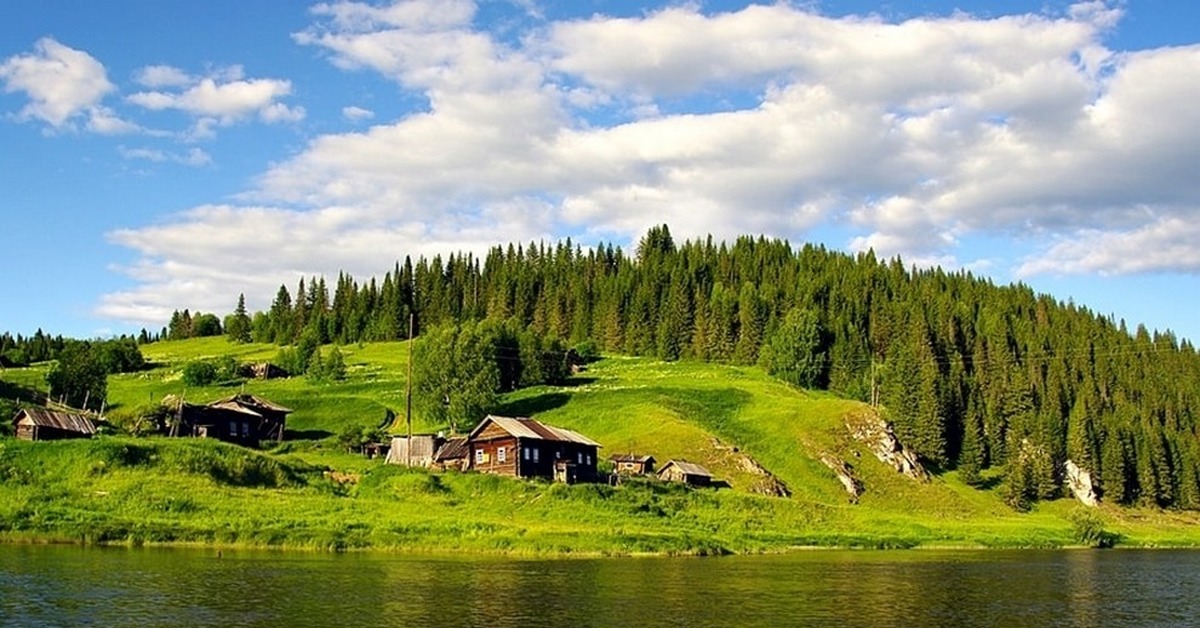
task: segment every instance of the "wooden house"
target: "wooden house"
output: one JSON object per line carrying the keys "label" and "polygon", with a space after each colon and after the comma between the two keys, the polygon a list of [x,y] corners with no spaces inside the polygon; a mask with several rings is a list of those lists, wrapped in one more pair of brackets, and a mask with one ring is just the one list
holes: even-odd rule
{"label": "wooden house", "polygon": [[292,410],[253,395],[239,394],[204,405],[183,404],[177,408],[179,428],[171,430],[173,435],[211,438],[255,448],[264,440],[283,441],[286,417]]}
{"label": "wooden house", "polygon": [[16,438],[31,441],[54,440],[76,438],[90,438],[96,434],[96,425],[92,420],[80,414],[68,413],[39,408],[22,409],[14,415],[13,424]]}
{"label": "wooden house", "polygon": [[467,436],[469,452],[468,469],[525,478],[540,477],[567,482],[596,480],[599,444],[576,432],[543,424],[531,418],[502,417],[489,415]]}
{"label": "wooden house", "polygon": [[713,478],[710,472],[700,465],[684,461],[670,460],[658,471],[658,477],[665,481],[681,482],[693,486],[709,486],[712,482]]}
{"label": "wooden house", "polygon": [[652,456],[646,455],[637,455],[632,454],[620,454],[609,457],[612,462],[616,473],[622,475],[645,475],[654,473],[655,460]]}

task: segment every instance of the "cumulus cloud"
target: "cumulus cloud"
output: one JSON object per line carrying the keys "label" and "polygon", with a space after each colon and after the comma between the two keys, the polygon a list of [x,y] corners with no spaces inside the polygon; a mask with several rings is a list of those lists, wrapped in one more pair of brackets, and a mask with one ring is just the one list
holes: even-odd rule
{"label": "cumulus cloud", "polygon": [[[851,234],[843,245],[928,263],[959,265],[978,256],[961,249],[973,234],[1008,237],[1026,245],[1031,260],[987,260],[1023,273],[1200,271],[1200,259],[1184,254],[1138,255],[1138,263],[1123,262],[1129,240],[1149,249],[1178,252],[1200,205],[1200,189],[1189,183],[1200,160],[1199,46],[1114,52],[1103,42],[1122,17],[1115,3],[1080,2],[1062,13],[981,18],[965,14],[891,21],[876,16],[832,18],[787,2],[710,14],[693,5],[677,6],[631,18],[596,17],[552,23],[539,21],[515,38],[482,30],[471,1],[413,0],[383,7],[344,1],[314,7],[315,25],[293,36],[297,43],[322,50],[338,68],[377,72],[428,104],[391,123],[312,139],[302,151],[266,170],[236,206],[200,208],[164,225],[118,232],[113,240],[143,253],[143,263],[131,270],[146,286],[107,304],[173,303],[171,290],[154,291],[194,272],[220,286],[220,269],[200,270],[217,258],[230,275],[244,274],[238,263],[271,264],[254,277],[273,282],[305,272],[378,272],[402,254],[486,247],[489,243],[558,234],[633,240],[650,225],[666,221],[680,237],[758,232],[797,239],[830,224]],[[290,86],[239,78],[181,90],[144,92],[136,100],[146,108],[181,108],[213,124],[261,112],[289,93]],[[227,228],[295,235],[255,263],[221,247],[237,239]],[[346,118],[364,115],[348,106]]]}
{"label": "cumulus cloud", "polygon": [[373,111],[356,106],[347,106],[342,109],[342,114],[345,119],[352,122],[358,122],[373,119],[375,115]]}
{"label": "cumulus cloud", "polygon": [[215,120],[224,126],[255,116],[267,123],[300,121],[306,114],[302,107],[287,105],[279,101],[292,93],[291,81],[276,79],[245,79],[241,68],[237,66],[223,70],[212,76],[193,78],[174,68],[163,66],[151,66],[140,71],[137,78],[141,83],[150,87],[175,87],[175,91],[158,90],[137,92],[125,98],[128,102],[150,110],[178,110],[198,118]]}
{"label": "cumulus cloud", "polygon": [[172,66],[164,65],[154,65],[141,68],[134,74],[134,81],[148,88],[178,87],[192,84],[196,79],[180,69]]}
{"label": "cumulus cloud", "polygon": [[97,124],[102,128],[111,129],[112,113],[98,107],[105,96],[116,88],[108,79],[104,65],[87,53],[62,44],[52,38],[43,38],[36,42],[32,53],[16,55],[5,60],[0,66],[0,77],[4,82],[6,92],[23,92],[30,100],[17,116],[22,119],[39,119],[56,129],[67,127],[74,118],[81,117],[101,118]]}

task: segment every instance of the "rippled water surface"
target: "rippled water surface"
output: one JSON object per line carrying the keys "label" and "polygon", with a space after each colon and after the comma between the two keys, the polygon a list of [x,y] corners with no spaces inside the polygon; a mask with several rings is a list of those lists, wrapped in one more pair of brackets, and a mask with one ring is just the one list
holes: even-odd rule
{"label": "rippled water surface", "polygon": [[814,551],[782,556],[539,560],[363,554],[330,554],[14,546],[0,546],[0,624],[7,626],[446,626],[534,627],[619,626],[1200,626],[1200,552],[1178,551]]}

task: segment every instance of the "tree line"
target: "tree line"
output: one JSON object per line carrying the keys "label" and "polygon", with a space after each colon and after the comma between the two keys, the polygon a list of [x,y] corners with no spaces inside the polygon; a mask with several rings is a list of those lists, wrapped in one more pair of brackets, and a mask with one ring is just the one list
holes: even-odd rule
{"label": "tree line", "polygon": [[1063,493],[1067,459],[1091,473],[1108,502],[1200,508],[1200,446],[1196,421],[1200,408],[1200,361],[1192,344],[1167,332],[1152,332],[1034,292],[1022,284],[999,286],[968,271],[906,268],[900,259],[882,260],[870,252],[851,255],[808,244],[796,248],[785,240],[742,237],[731,243],[703,239],[676,244],[666,225],[650,229],[631,256],[611,244],[585,250],[569,241],[493,247],[482,260],[468,253],[404,260],[383,276],[361,282],[342,272],[330,288],[323,277],[301,279],[294,292],[281,285],[269,310],[246,314],[241,297],[236,314],[242,339],[291,345],[306,336],[318,344],[407,339],[411,314],[416,336],[426,329],[475,321],[508,321],[567,346],[588,342],[607,352],[744,365],[759,364],[796,385],[826,389],[878,405],[900,436],[936,468],[958,468],[970,482],[991,466],[1007,467],[1010,502],[1018,507]]}
{"label": "tree line", "polygon": [[1151,331],[1033,291],[1023,284],[999,285],[966,271],[907,268],[899,258],[881,260],[872,253],[848,254],[782,240],[745,236],[728,243],[709,238],[676,243],[666,225],[651,229],[630,254],[608,243],[585,250],[569,241],[495,246],[481,259],[467,252],[414,260],[406,256],[382,277],[360,281],[342,272],[330,286],[324,277],[301,278],[294,290],[280,285],[268,310],[247,313],[243,296],[220,328],[231,340],[307,346],[407,339],[434,330],[455,328],[455,341],[470,347],[485,325],[491,357],[496,357],[496,325],[508,325],[506,335],[526,330],[561,348],[590,345],[604,352],[760,366],[795,385],[824,389],[877,405],[901,438],[936,468],[956,468],[969,481],[977,481],[991,467],[1005,468],[1008,500],[1016,507],[1063,494],[1067,459],[1091,474],[1107,502],[1200,509],[1200,441],[1196,427],[1200,401],[1200,360],[1192,343],[1169,332]]}

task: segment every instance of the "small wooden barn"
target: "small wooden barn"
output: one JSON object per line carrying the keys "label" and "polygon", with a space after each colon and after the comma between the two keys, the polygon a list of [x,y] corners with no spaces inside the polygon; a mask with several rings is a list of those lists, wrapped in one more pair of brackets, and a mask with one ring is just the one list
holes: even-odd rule
{"label": "small wooden barn", "polygon": [[171,430],[173,435],[211,438],[255,448],[264,440],[283,441],[287,415],[293,411],[254,395],[239,394],[204,405],[196,405],[183,403],[176,407],[179,428]]}
{"label": "small wooden barn", "polygon": [[658,471],[658,477],[665,481],[681,482],[693,486],[707,486],[711,484],[713,479],[712,474],[706,469],[700,465],[684,461],[670,460]]}
{"label": "small wooden barn", "polygon": [[30,408],[18,411],[13,420],[15,436],[19,439],[34,441],[54,440],[76,438],[89,438],[95,435],[97,430],[94,421],[82,415],[39,408]]}
{"label": "small wooden barn", "polygon": [[646,475],[654,472],[655,460],[651,455],[638,455],[630,453],[614,455],[610,457],[615,473],[623,475]]}
{"label": "small wooden barn", "polygon": [[525,478],[540,477],[566,482],[591,481],[596,480],[599,444],[576,432],[543,424],[531,418],[504,417],[489,415],[467,436],[469,452],[468,468],[478,471]]}
{"label": "small wooden barn", "polygon": [[454,437],[447,439],[435,453],[432,467],[441,470],[451,469],[462,471],[468,469],[470,448],[466,437]]}

